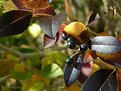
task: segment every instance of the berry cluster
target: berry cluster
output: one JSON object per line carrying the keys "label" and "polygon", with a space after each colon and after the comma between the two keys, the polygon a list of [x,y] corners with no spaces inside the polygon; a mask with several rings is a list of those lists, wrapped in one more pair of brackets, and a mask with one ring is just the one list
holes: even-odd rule
{"label": "berry cluster", "polygon": [[[65,35],[67,34],[62,33],[62,39],[65,41],[67,41],[67,45],[70,49],[74,49],[76,47],[76,43],[72,37]],[[87,51],[88,47],[87,44],[81,44],[78,49],[77,53],[85,53],[83,52]],[[74,55],[71,56],[71,57],[66,60],[66,63],[69,65],[73,64],[73,59]]]}
{"label": "berry cluster", "polygon": [[63,33],[62,34],[62,39],[65,41],[67,41],[67,45],[70,49],[74,49],[76,46],[76,44],[73,38],[68,36]]}

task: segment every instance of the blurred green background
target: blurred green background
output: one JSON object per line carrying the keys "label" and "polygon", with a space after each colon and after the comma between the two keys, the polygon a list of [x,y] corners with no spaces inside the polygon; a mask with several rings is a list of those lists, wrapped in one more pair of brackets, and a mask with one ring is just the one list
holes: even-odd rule
{"label": "blurred green background", "polygon": [[[66,88],[63,79],[63,73],[65,62],[65,61],[69,56],[73,54],[74,51],[73,51],[66,47],[66,46],[65,42],[61,41],[60,43],[56,44],[53,46],[48,48],[44,48],[43,43],[43,36],[44,34],[41,29],[37,23],[36,19],[32,18],[30,25],[24,33],[18,35],[0,38],[0,91],[80,91],[81,84],[77,82],[72,86],[70,88]],[[86,25],[90,16],[92,12],[98,12],[99,13],[101,18],[100,18],[99,22],[94,23],[94,25],[90,27],[92,30],[98,33],[102,33],[104,35],[106,34],[116,36],[116,34],[121,37],[120,33],[121,25],[121,1],[119,0],[69,0],[70,8],[71,8],[74,15],[75,16],[76,16],[78,20],[82,22]],[[16,8],[11,1],[12,0],[0,0],[0,15],[7,11],[12,10]],[[53,0],[51,3],[56,12],[60,12],[61,10],[65,9],[64,0]],[[75,20],[70,19],[67,15],[66,21],[72,22]]]}

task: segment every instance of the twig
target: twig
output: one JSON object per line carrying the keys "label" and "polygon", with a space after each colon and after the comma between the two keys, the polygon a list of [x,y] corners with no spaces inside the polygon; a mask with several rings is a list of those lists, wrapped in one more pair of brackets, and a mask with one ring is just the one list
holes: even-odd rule
{"label": "twig", "polygon": [[42,58],[44,56],[46,52],[53,51],[57,51],[64,50],[68,47],[62,47],[48,48],[48,49],[41,52],[37,52],[29,53],[23,53],[12,49],[7,47],[7,46],[4,45],[0,43],[0,49],[4,50],[5,51],[13,54],[22,58],[30,58],[36,55],[40,55]]}
{"label": "twig", "polygon": [[121,9],[115,0],[110,0],[116,7],[117,11],[121,17]]}

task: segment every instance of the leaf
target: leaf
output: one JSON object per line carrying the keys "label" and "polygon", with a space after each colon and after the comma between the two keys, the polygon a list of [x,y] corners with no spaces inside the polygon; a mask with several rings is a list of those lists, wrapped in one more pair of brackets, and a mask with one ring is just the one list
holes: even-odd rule
{"label": "leaf", "polygon": [[49,0],[34,0],[28,1],[30,0],[12,0],[15,5],[21,10],[27,11],[31,11],[34,15],[34,16],[43,15],[41,16],[45,16],[48,15],[46,16],[51,15],[55,15],[55,11],[54,10],[50,5],[48,1]]}
{"label": "leaf", "polygon": [[61,11],[61,12],[53,17],[52,22],[52,31],[53,37],[56,37],[56,34],[62,22],[65,18],[65,11]]}
{"label": "leaf", "polygon": [[56,43],[56,39],[54,39],[50,37],[46,34],[44,36],[44,47],[49,47],[55,44]]}
{"label": "leaf", "polygon": [[88,21],[88,25],[90,25],[92,23],[97,19],[99,19],[99,14],[97,12],[93,12],[90,17]]}
{"label": "leaf", "polygon": [[116,91],[120,91],[121,89],[121,69],[119,68],[117,69],[117,73],[118,85],[118,90]]}
{"label": "leaf", "polygon": [[11,73],[11,77],[18,80],[26,80],[31,78],[32,74],[33,73],[29,71],[23,72],[21,72],[13,70]]}
{"label": "leaf", "polygon": [[13,70],[16,63],[15,61],[5,60],[0,60],[0,77],[5,76],[11,73],[12,69]]}
{"label": "leaf", "polygon": [[5,10],[18,10],[18,9],[11,0],[10,1],[6,1],[1,5],[3,6]]}
{"label": "leaf", "polygon": [[32,17],[32,14],[31,13],[27,11],[13,10],[14,11],[10,11],[5,13],[1,16],[0,17],[0,37],[3,37],[12,35],[16,35],[21,33],[25,31],[23,30],[27,30],[26,29],[29,25],[30,21]]}
{"label": "leaf", "polygon": [[93,91],[116,91],[117,87],[116,71],[115,73],[116,70],[112,69],[102,69],[100,70],[99,70],[92,75],[88,80],[87,78],[87,81],[83,84],[82,89],[81,91],[90,91],[90,89]]}
{"label": "leaf", "polygon": [[[87,27],[81,22],[72,22],[65,27],[63,32],[69,36],[75,39],[75,40],[78,44],[83,43],[85,43],[85,41],[82,41],[86,39],[87,40],[88,39],[87,32]],[[81,37],[81,38],[80,39],[80,37]],[[82,38],[83,38],[83,39],[82,40]]]}
{"label": "leaf", "polygon": [[120,52],[121,50],[121,42],[118,38],[110,36],[100,36],[96,37],[95,36],[92,40],[91,38],[91,50],[99,53],[106,54],[112,54],[118,52]]}
{"label": "leaf", "polygon": [[44,47],[48,47],[52,46],[56,43],[61,40],[61,36],[62,32],[63,31],[65,26],[67,26],[65,24],[61,24],[59,28],[58,29],[56,36],[56,38],[55,39],[50,37],[46,34],[44,36]]}
{"label": "leaf", "polygon": [[41,28],[42,28],[42,31],[50,37],[53,38],[55,38],[60,25],[61,25],[61,24],[65,17],[65,12],[63,11],[58,14],[52,17],[53,16],[44,16],[39,19],[39,23]]}
{"label": "leaf", "polygon": [[19,80],[23,80],[30,79],[32,75],[32,72],[28,70],[28,69],[25,65],[17,63],[11,73],[12,78]]}
{"label": "leaf", "polygon": [[23,82],[23,86],[22,91],[42,91],[43,87],[44,87],[44,83],[39,81],[38,81],[24,80],[26,81]]}
{"label": "leaf", "polygon": [[64,0],[65,4],[65,8],[66,14],[67,14],[69,18],[76,20],[77,20],[77,18],[73,13],[69,4],[69,1],[68,0]]}
{"label": "leaf", "polygon": [[121,52],[117,52],[117,53],[110,54],[106,54],[96,53],[97,56],[103,61],[117,67],[121,67],[121,60],[120,62],[121,58]]}
{"label": "leaf", "polygon": [[62,67],[65,63],[66,58],[67,60],[67,55],[59,51],[51,51],[47,53],[46,54],[43,58],[41,62],[42,64],[42,68],[49,64],[55,63]]}
{"label": "leaf", "polygon": [[42,71],[40,72],[43,77],[45,78],[52,79],[57,77],[63,75],[63,71],[62,70],[57,64],[53,63],[54,64],[50,64],[44,67]]}
{"label": "leaf", "polygon": [[93,65],[93,60],[92,62],[93,58],[89,53],[86,53],[83,60],[84,64],[83,62],[82,67],[80,71],[80,75],[78,79],[81,83],[84,83],[88,78],[92,71]]}
{"label": "leaf", "polygon": [[82,64],[83,60],[83,56],[85,55],[81,54],[83,55],[77,55],[73,58],[73,62],[70,64],[67,63],[65,66],[64,75],[64,80],[67,87],[68,87],[74,83],[79,77],[81,68],[83,63]]}
{"label": "leaf", "polygon": [[72,85],[69,87],[67,87],[63,90],[66,91],[80,91],[80,87],[76,85]]}
{"label": "leaf", "polygon": [[120,62],[121,58],[121,42],[118,38],[110,36],[99,36],[94,38],[90,41],[92,41],[91,44],[91,50],[96,52],[96,54],[99,58],[105,62],[110,64],[114,66],[121,67],[121,60]]}

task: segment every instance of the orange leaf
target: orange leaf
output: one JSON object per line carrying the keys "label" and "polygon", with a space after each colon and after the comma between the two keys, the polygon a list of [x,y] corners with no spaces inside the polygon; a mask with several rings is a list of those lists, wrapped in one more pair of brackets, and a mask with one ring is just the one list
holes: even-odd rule
{"label": "orange leaf", "polygon": [[55,11],[54,10],[49,3],[48,0],[12,0],[15,5],[21,10],[31,11],[34,15],[34,16],[43,15],[41,16],[51,15],[55,15]]}

